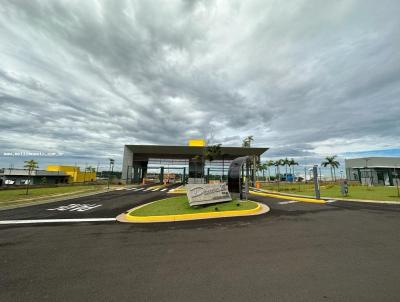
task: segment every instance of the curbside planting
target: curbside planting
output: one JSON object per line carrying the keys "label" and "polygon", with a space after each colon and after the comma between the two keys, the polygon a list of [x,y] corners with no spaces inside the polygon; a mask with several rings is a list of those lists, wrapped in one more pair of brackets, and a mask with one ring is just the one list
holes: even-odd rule
{"label": "curbside planting", "polygon": [[145,207],[150,205],[168,200],[168,198],[166,199],[158,200],[147,204],[136,207],[124,213],[117,216],[117,220],[121,222],[132,223],[147,223],[168,222],[187,221],[191,220],[210,219],[232,217],[250,216],[259,215],[266,213],[270,211],[269,207],[263,204],[256,202],[250,201],[255,204],[255,207],[251,209],[239,210],[229,210],[223,211],[191,213],[181,214],[155,215],[141,216],[137,215],[133,215],[134,212]]}

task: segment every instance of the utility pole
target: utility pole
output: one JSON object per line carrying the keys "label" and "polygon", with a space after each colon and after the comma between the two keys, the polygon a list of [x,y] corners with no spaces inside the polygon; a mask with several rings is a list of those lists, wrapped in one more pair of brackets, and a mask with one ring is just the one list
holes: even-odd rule
{"label": "utility pole", "polygon": [[108,189],[109,191],[110,182],[111,174],[113,171],[114,163],[114,159],[109,158],[111,159],[109,159],[110,164],[109,168],[108,183]]}
{"label": "utility pole", "polygon": [[96,168],[96,183],[97,181],[98,173],[99,167],[99,163],[98,161]]}
{"label": "utility pole", "polygon": [[84,185],[86,181],[86,175],[87,167],[87,163],[85,163],[84,177]]}
{"label": "utility pole", "polygon": [[399,175],[398,168],[396,172],[397,165],[394,169],[394,175],[396,180],[396,184],[398,197],[400,197],[399,181],[400,180]]}

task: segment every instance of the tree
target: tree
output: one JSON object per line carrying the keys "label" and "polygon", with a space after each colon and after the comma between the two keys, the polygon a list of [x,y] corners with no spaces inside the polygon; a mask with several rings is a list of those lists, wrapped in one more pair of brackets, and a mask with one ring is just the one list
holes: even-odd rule
{"label": "tree", "polygon": [[23,162],[25,163],[24,168],[28,168],[28,179],[26,187],[26,195],[28,195],[30,180],[31,182],[31,174],[33,170],[38,168],[38,162],[32,159],[33,160],[28,160]]}
{"label": "tree", "polygon": [[274,164],[276,168],[276,174],[279,181],[281,177],[280,176],[280,169],[279,167],[284,165],[284,160],[282,159],[280,159],[276,161],[275,160]]}
{"label": "tree", "polygon": [[242,147],[250,148],[251,147],[251,143],[254,139],[253,140],[253,136],[247,136],[244,140],[243,138]]}
{"label": "tree", "polygon": [[217,144],[215,145],[207,146],[204,153],[204,159],[209,161],[210,163],[214,160],[222,156],[221,144]]}
{"label": "tree", "polygon": [[222,155],[221,144],[215,144],[217,145],[212,145],[207,147],[205,154],[205,159],[211,162]]}
{"label": "tree", "polygon": [[340,164],[336,159],[337,155],[333,155],[335,156],[328,156],[324,159],[326,160],[320,164],[324,167],[330,166],[332,180],[335,180],[336,182],[336,176],[335,169],[339,167],[340,165]]}
{"label": "tree", "polygon": [[258,162],[257,165],[257,172],[260,171],[262,172],[263,180],[265,180],[265,170],[267,170],[267,166],[266,163],[262,163]]}
{"label": "tree", "polygon": [[270,168],[272,166],[274,166],[275,162],[272,160],[270,160],[266,162],[267,169],[269,177],[269,181],[271,181]]}
{"label": "tree", "polygon": [[263,179],[264,182],[265,180],[265,171],[268,170],[268,167],[266,163],[262,163],[264,164],[261,164],[261,168]]}
{"label": "tree", "polygon": [[285,167],[285,180],[287,183],[287,174],[288,176],[287,169],[289,165],[290,161],[286,156],[286,158],[282,160],[283,164]]}
{"label": "tree", "polygon": [[297,163],[299,162],[297,162],[292,158],[291,158],[288,163],[289,168],[292,167],[293,167],[293,173],[290,171],[292,174],[292,182],[294,178],[294,166],[299,164]]}

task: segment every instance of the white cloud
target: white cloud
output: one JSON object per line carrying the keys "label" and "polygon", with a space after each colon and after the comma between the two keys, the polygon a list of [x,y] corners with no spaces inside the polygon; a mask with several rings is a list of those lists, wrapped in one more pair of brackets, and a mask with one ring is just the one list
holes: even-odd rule
{"label": "white cloud", "polygon": [[105,156],[122,153],[122,146],[127,143],[185,144],[187,139],[213,131],[217,143],[239,145],[241,136],[254,135],[256,145],[271,147],[271,155],[317,156],[370,149],[399,147],[400,39],[398,34],[400,6],[398,1],[361,1],[311,1],[270,2],[260,1],[112,1],[3,1],[0,10],[0,102],[3,114],[0,120],[0,142],[2,151],[27,149],[48,150],[72,155]]}

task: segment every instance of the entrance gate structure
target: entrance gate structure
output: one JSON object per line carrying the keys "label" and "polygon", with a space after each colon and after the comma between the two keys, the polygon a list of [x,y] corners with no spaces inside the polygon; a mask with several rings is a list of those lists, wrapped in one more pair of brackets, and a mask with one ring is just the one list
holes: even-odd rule
{"label": "entrance gate structure", "polygon": [[[205,170],[215,172],[225,181],[229,166],[235,158],[246,156],[250,158],[252,163],[258,162],[262,154],[268,150],[268,148],[236,147],[221,147],[221,151],[220,155],[214,157],[211,162],[206,159],[207,146],[171,146],[149,145],[125,145],[124,149],[122,173],[122,180],[128,184],[135,183],[141,183],[146,176],[149,169],[160,169],[160,175],[162,167],[164,167],[163,175],[167,169],[171,172],[176,171],[184,175],[183,182],[185,183],[189,180],[203,179],[205,182],[206,177]],[[254,163],[249,175],[251,183],[255,183],[255,170]]]}
{"label": "entrance gate structure", "polygon": [[249,185],[249,178],[251,166],[251,159],[248,155],[243,157],[240,157],[233,160],[230,165],[228,173],[228,189],[231,194],[235,194],[235,193],[239,195],[239,199],[244,199],[244,194],[247,200]]}

